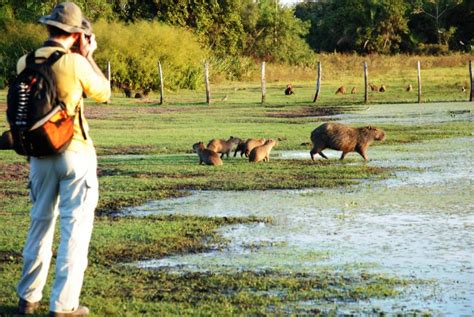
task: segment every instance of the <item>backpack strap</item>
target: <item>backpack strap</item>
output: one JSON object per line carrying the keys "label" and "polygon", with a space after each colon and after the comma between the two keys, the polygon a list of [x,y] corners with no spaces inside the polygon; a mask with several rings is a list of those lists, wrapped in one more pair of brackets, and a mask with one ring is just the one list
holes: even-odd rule
{"label": "backpack strap", "polygon": [[79,115],[79,123],[84,140],[87,140],[87,136],[85,132],[84,126],[83,125],[83,121],[80,109],[80,108],[79,104],[76,108],[76,114]]}

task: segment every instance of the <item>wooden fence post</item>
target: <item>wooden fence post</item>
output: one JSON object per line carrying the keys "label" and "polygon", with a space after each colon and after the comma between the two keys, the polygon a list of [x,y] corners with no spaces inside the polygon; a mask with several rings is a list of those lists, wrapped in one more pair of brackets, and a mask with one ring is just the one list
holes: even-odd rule
{"label": "wooden fence post", "polygon": [[368,67],[367,62],[364,62],[364,103],[368,103]]}
{"label": "wooden fence post", "polygon": [[[110,61],[107,61],[106,70],[106,77],[109,82],[110,88],[112,88],[111,79],[111,65]],[[105,102],[104,103],[104,104],[108,104],[110,103],[110,99]]]}
{"label": "wooden fence post", "polygon": [[472,66],[472,60],[469,61],[469,65],[470,83],[470,97],[471,98],[468,100],[472,102],[474,97],[474,76]]}
{"label": "wooden fence post", "polygon": [[207,60],[204,65],[205,67],[205,77],[206,95],[206,103],[209,104],[210,104],[211,100],[210,88],[209,79],[209,64]]}
{"label": "wooden fence post", "polygon": [[261,69],[261,90],[262,94],[261,103],[264,104],[266,99],[266,88],[265,71],[265,62],[262,62]]}
{"label": "wooden fence post", "polygon": [[164,102],[164,90],[163,75],[161,63],[162,62],[158,61],[158,66],[160,82],[160,104],[161,106]]}
{"label": "wooden fence post", "polygon": [[421,77],[421,62],[419,61],[417,61],[417,67],[418,85],[418,103],[421,103],[422,88]]}
{"label": "wooden fence post", "polygon": [[107,61],[106,75],[109,82],[111,81],[111,65],[110,61]]}
{"label": "wooden fence post", "polygon": [[321,63],[322,62],[318,61],[317,72],[317,77],[316,90],[315,95],[313,101],[314,102],[316,102],[318,98],[320,93],[321,76],[322,74]]}

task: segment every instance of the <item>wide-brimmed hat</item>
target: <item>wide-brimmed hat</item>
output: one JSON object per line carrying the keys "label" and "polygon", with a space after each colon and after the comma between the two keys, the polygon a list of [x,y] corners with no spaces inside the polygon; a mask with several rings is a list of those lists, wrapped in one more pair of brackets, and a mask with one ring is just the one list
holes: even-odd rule
{"label": "wide-brimmed hat", "polygon": [[91,35],[91,28],[86,26],[91,24],[85,19],[81,10],[75,3],[69,2],[65,2],[55,6],[53,10],[50,15],[44,16],[39,19],[40,23],[57,27],[69,33],[84,33],[87,35]]}

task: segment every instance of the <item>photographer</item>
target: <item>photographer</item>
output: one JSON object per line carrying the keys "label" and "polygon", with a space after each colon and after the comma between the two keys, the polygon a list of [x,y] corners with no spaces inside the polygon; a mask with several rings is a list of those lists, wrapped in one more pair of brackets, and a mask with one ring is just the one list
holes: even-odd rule
{"label": "photographer", "polygon": [[[84,18],[81,9],[74,3],[66,2],[57,5],[49,15],[42,17],[39,21],[47,26],[49,37],[42,47],[35,51],[35,58],[38,62],[47,58],[57,51],[65,53],[51,66],[56,82],[56,89],[60,100],[64,103],[69,114],[74,116],[74,134],[71,143],[63,153],[42,157],[31,157],[29,183],[32,205],[30,226],[23,252],[24,265],[21,278],[17,287],[19,298],[19,314],[33,314],[39,306],[46,281],[51,260],[55,223],[59,214],[60,224],[60,243],[57,252],[55,277],[50,298],[50,316],[83,316],[89,313],[88,307],[79,305],[79,298],[87,265],[87,257],[95,210],[98,200],[97,160],[94,145],[88,133],[89,127],[84,116],[83,94],[99,102],[105,102],[111,97],[110,84],[93,60],[93,53],[98,47],[89,22]],[[20,73],[26,66],[26,59],[24,55],[17,63],[17,72]]]}

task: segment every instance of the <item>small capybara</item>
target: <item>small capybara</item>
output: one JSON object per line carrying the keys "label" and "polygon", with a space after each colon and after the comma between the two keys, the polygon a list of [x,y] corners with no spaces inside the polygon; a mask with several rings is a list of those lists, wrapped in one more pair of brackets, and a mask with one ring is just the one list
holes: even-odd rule
{"label": "small capybara", "polygon": [[125,97],[130,98],[131,98],[132,94],[132,90],[131,92],[130,88],[127,87],[123,89],[125,96]]}
{"label": "small capybara", "polygon": [[261,138],[259,139],[247,139],[245,146],[245,156],[248,157],[250,153],[255,147],[263,145],[266,141],[266,139],[265,138]]}
{"label": "small capybara", "polygon": [[346,125],[337,123],[325,123],[312,131],[311,136],[311,140],[313,144],[313,149],[309,152],[313,161],[315,154],[320,154],[323,158],[328,159],[322,152],[324,149],[328,148],[341,151],[343,152],[340,158],[342,161],[346,154],[354,151],[358,153],[368,162],[367,150],[369,146],[374,140],[379,141],[385,140],[385,133],[382,129],[369,126],[365,127],[357,128],[350,127]]}
{"label": "small capybara", "polygon": [[240,151],[240,156],[242,157],[244,155],[246,147],[246,141],[240,141],[237,145],[237,146],[234,153],[234,157],[236,157],[238,151],[239,153]]}
{"label": "small capybara", "polygon": [[385,92],[386,91],[386,87],[382,84],[380,88],[379,87],[379,92]]}
{"label": "small capybara", "polygon": [[264,144],[256,147],[251,150],[249,157],[249,162],[254,162],[267,161],[268,163],[269,159],[270,153],[272,149],[277,143],[276,141],[272,139],[268,139]]}
{"label": "small capybara", "polygon": [[221,159],[217,153],[208,149],[206,149],[203,143],[204,142],[198,142],[194,144],[193,143],[193,148],[196,153],[198,154],[199,158],[199,164],[206,163],[204,164],[209,165],[218,166],[223,164],[223,163]]}
{"label": "small capybara", "polygon": [[221,153],[221,158],[223,158],[224,154],[226,154],[228,158],[229,156],[230,151],[231,152],[234,145],[234,144],[238,144],[241,140],[242,139],[236,137],[230,136],[230,137],[227,141],[222,139],[213,139],[208,143],[207,147],[208,149],[217,153]]}
{"label": "small capybara", "polygon": [[339,94],[345,94],[346,92],[346,88],[344,86],[340,86],[342,87],[339,87],[335,93],[336,95]]}
{"label": "small capybara", "polygon": [[4,132],[3,133],[0,138],[0,150],[6,150],[13,149],[13,138],[12,134],[10,130]]}
{"label": "small capybara", "polygon": [[375,92],[379,91],[379,90],[378,86],[377,86],[373,84],[369,83],[369,85],[371,89],[371,91],[377,91]]}
{"label": "small capybara", "polygon": [[353,87],[351,91],[351,94],[356,94],[357,92],[357,88],[355,87]]}
{"label": "small capybara", "polygon": [[294,94],[294,90],[291,84],[288,84],[285,90],[285,95],[290,95]]}

